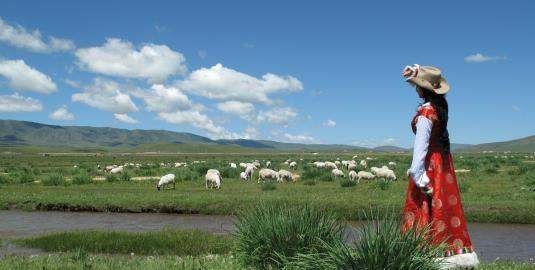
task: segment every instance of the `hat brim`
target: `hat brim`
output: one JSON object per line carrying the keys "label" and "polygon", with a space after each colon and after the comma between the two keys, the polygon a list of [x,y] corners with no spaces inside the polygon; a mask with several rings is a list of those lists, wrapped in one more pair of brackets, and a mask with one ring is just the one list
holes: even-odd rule
{"label": "hat brim", "polygon": [[430,90],[438,94],[445,94],[450,90],[450,86],[446,80],[446,79],[442,77],[440,81],[440,87],[438,88],[434,88],[432,84],[426,80],[424,80],[421,78],[416,77],[412,77],[405,80],[408,82],[429,90]]}

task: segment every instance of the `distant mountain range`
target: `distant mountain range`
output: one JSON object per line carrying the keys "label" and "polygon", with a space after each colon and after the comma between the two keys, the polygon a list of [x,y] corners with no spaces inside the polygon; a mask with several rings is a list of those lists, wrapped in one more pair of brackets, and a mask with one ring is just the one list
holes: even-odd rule
{"label": "distant mountain range", "polygon": [[[374,148],[367,148],[349,145],[331,144],[307,144],[275,142],[277,141],[239,139],[235,140],[214,140],[190,133],[161,130],[132,130],[103,127],[77,126],[66,126],[50,125],[26,121],[6,120],[0,120],[0,148],[34,148],[47,150],[56,149],[81,151],[90,150],[114,151],[151,152],[226,152],[271,151],[365,151],[396,152],[409,151],[409,149],[393,146],[382,146]],[[452,144],[452,150],[457,151],[506,151],[529,152],[535,151],[535,135],[525,138],[511,141],[476,145]]]}

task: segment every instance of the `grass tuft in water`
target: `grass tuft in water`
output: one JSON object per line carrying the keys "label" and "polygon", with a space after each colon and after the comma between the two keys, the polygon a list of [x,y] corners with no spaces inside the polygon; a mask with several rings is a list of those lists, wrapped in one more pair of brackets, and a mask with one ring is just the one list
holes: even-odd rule
{"label": "grass tuft in water", "polygon": [[236,253],[239,260],[246,266],[262,269],[271,268],[282,268],[298,254],[306,254],[322,252],[326,243],[333,244],[342,241],[344,227],[339,223],[333,214],[309,206],[297,207],[275,203],[262,203],[257,206],[247,210],[238,215],[235,226],[237,230],[235,234],[237,240]]}

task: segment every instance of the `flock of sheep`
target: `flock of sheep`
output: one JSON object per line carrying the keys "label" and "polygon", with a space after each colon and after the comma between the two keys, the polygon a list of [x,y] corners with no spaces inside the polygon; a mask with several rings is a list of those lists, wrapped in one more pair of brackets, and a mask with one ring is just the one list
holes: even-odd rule
{"label": "flock of sheep", "polygon": [[[345,177],[345,172],[339,168],[347,168],[349,180],[359,183],[361,179],[368,180],[377,178],[394,181],[397,178],[393,170],[388,167],[396,167],[396,162],[389,162],[387,166],[377,167],[371,167],[369,172],[363,170],[356,172],[357,166],[365,169],[369,166],[367,161],[374,159],[369,157],[358,162],[354,160],[337,160],[333,162],[327,161],[317,161],[310,164],[312,166],[319,169],[326,169],[331,170],[331,173],[334,178],[341,178]],[[282,169],[278,171],[271,169],[271,161],[265,161],[264,166],[257,160],[250,163],[228,163],[229,169],[236,169],[241,168],[244,170],[240,174],[240,179],[251,182],[254,172],[258,170],[258,183],[267,181],[288,182],[295,181],[298,176],[290,172],[297,170],[298,165],[297,161],[287,160],[283,163],[288,167],[288,170]],[[216,169],[208,169],[204,177],[205,188],[209,189],[213,188],[220,189],[222,180],[221,173]],[[156,186],[158,191],[170,186],[174,189],[176,176],[171,173],[161,177]],[[138,168],[142,165],[140,164],[127,163],[123,165],[108,165],[103,170],[112,174],[122,172],[124,168],[130,166]],[[161,163],[160,167],[187,167],[186,162],[168,163]],[[193,161],[193,164],[197,163],[201,163],[204,161]],[[100,170],[100,165],[97,166]]]}

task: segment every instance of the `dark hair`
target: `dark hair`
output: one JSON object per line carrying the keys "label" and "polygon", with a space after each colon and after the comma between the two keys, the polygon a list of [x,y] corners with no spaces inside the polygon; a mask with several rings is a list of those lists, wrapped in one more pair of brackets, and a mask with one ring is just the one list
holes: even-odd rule
{"label": "dark hair", "polygon": [[438,94],[432,91],[426,89],[422,89],[423,97],[426,102],[430,102],[433,106],[437,112],[440,125],[441,123],[440,130],[440,136],[439,140],[443,146],[443,153],[448,154],[450,153],[450,146],[449,133],[447,128],[448,120],[448,104],[444,94]]}

